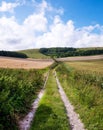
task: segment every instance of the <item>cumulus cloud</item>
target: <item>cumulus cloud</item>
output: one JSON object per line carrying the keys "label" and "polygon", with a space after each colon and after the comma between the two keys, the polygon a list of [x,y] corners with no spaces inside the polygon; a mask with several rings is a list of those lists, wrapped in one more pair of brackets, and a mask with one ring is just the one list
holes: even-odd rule
{"label": "cumulus cloud", "polygon": [[[35,12],[34,12],[27,17],[25,19],[22,23],[23,24],[19,24],[15,16],[10,17],[2,16],[0,19],[0,50],[20,50],[30,48],[50,47],[94,47],[99,46],[97,47],[103,46],[103,26],[98,25],[100,24],[85,26],[86,27],[76,28],[73,21],[72,20],[68,20],[65,24],[62,20],[60,14],[62,13],[58,12],[62,9],[54,9],[54,7],[53,7],[44,0],[40,3],[37,3],[36,1],[35,9],[36,7]],[[52,19],[49,19],[49,15],[51,16],[52,14]],[[32,2],[35,4],[35,1]],[[10,9],[9,7],[8,11]],[[52,11],[53,13],[53,14],[51,13]],[[100,31],[99,32],[99,33],[96,32]],[[55,15],[54,13],[55,11]]]}
{"label": "cumulus cloud", "polygon": [[15,8],[20,5],[19,4],[18,2],[14,3],[8,3],[4,1],[2,1],[0,8],[0,12],[12,12],[10,13],[14,12],[14,8]]}
{"label": "cumulus cloud", "polygon": [[37,38],[37,45],[45,47],[54,47],[58,46],[63,47],[94,47],[98,46],[99,47],[103,46],[103,34],[99,34],[93,33],[93,30],[98,29],[99,29],[99,32],[101,27],[101,26],[97,24],[97,25],[92,26],[92,25],[80,28],[75,28],[75,26],[72,20],[67,21],[67,23],[63,23],[63,22],[60,18],[59,16],[55,16],[53,23],[50,27],[50,31],[45,33]]}
{"label": "cumulus cloud", "polygon": [[24,22],[24,26],[27,26],[25,27],[29,29],[28,32],[29,30],[33,31],[37,31],[41,32],[44,31],[42,32],[46,31],[47,23],[47,19],[44,15],[43,13],[35,14],[35,13],[31,15],[26,18]]}

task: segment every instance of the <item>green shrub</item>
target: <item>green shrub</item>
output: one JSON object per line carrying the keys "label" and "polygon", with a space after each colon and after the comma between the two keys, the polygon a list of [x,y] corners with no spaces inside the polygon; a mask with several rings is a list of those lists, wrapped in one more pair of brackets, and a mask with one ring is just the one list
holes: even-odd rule
{"label": "green shrub", "polygon": [[18,119],[26,113],[31,106],[32,101],[33,101],[37,94],[37,93],[43,85],[43,73],[38,70],[22,70],[4,69],[0,69],[0,130],[4,129],[9,130],[16,130],[17,128],[17,123]]}

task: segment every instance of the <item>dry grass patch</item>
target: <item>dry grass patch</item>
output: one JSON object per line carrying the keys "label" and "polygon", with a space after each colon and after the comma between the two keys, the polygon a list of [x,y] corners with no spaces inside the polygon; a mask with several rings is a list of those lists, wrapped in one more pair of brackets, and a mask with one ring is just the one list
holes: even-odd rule
{"label": "dry grass patch", "polygon": [[69,65],[77,70],[84,71],[94,72],[101,73],[103,74],[103,60],[96,60],[92,61],[83,61],[79,62],[81,61],[77,62],[66,62],[67,65]]}

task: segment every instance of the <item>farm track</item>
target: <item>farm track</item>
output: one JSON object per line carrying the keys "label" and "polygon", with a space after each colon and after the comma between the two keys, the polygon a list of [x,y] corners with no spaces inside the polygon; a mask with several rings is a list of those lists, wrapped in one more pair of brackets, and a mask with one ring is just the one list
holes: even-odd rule
{"label": "farm track", "polygon": [[36,112],[36,114],[31,126],[30,130],[70,130],[70,124],[69,126],[67,116],[66,114],[64,105],[62,101],[59,93],[58,90],[54,74],[53,72],[55,71],[51,70],[50,69],[50,73],[47,83],[44,96],[43,97],[40,102],[39,106]]}
{"label": "farm track", "polygon": [[19,121],[19,126],[20,130],[29,130],[31,125],[31,121],[32,122],[35,115],[35,113],[38,107],[40,99],[43,97],[45,89],[46,84],[49,76],[49,72],[48,72],[44,85],[42,89],[39,93],[37,97],[34,101],[32,105],[31,111],[25,116],[23,120]]}
{"label": "farm track", "polygon": [[60,83],[58,78],[57,77],[56,73],[55,71],[55,76],[59,91],[60,95],[66,109],[68,120],[69,124],[70,122],[71,130],[85,130],[84,127],[84,126],[80,119],[79,120],[79,116],[74,110],[73,104],[72,106],[66,95]]}
{"label": "farm track", "polygon": [[[71,130],[85,130],[84,127],[84,126],[80,119],[79,120],[79,116],[78,114],[74,112],[74,108],[69,101],[61,85],[60,84],[59,79],[58,79],[55,71],[55,77],[58,88],[59,93],[64,104],[66,110],[66,114],[68,118],[68,123],[70,124]],[[48,78],[49,74],[49,72],[45,82],[44,87],[40,92],[37,99],[35,100],[32,106],[32,109],[28,114],[23,120],[19,122],[20,126],[20,130],[29,130],[30,128],[31,123],[35,115],[35,113],[38,107],[39,102],[43,96],[44,94],[44,89],[46,85]]]}

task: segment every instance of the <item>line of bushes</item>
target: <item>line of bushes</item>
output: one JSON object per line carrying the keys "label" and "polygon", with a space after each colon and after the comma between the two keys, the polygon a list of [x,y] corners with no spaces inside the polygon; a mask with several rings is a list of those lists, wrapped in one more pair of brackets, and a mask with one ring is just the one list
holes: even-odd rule
{"label": "line of bushes", "polygon": [[41,88],[43,84],[43,72],[40,70],[22,70],[4,69],[0,69],[0,130],[17,130],[18,128],[17,123],[20,117],[21,118],[23,117],[30,108],[31,106],[31,104],[36,97],[37,93]]}
{"label": "line of bushes", "polygon": [[98,55],[103,54],[103,48],[97,48],[83,49],[74,48],[64,47],[58,47],[54,48],[42,48],[39,50],[40,52],[41,53],[48,56],[60,58],[59,57],[77,56],[83,56]]}
{"label": "line of bushes", "polygon": [[12,57],[21,58],[27,58],[27,55],[23,53],[19,52],[7,51],[0,51],[0,56]]}

